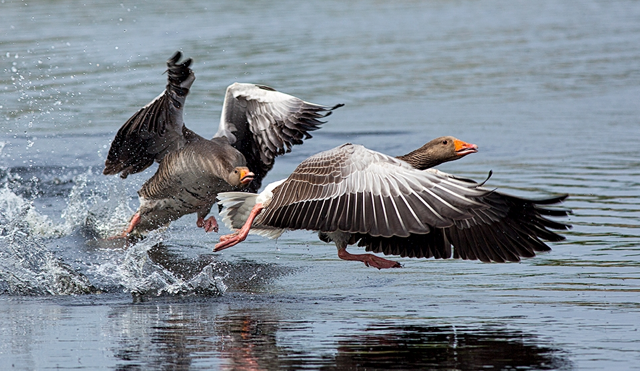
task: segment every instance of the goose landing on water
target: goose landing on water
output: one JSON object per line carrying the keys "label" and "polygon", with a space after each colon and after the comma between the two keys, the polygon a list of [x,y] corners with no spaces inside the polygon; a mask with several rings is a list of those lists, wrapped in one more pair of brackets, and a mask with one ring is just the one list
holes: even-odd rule
{"label": "goose landing on water", "polygon": [[219,230],[214,216],[205,219],[214,203],[219,192],[244,189],[251,192],[257,192],[265,175],[273,166],[275,157],[290,151],[293,145],[302,144],[304,139],[312,138],[309,132],[317,129],[325,122],[319,121],[341,105],[329,107],[306,102],[263,85],[235,83],[227,88],[218,131],[212,140],[208,140],[188,129],[183,123],[183,106],[195,76],[189,67],[192,61],[188,59],[179,64],[182,54],[178,51],[167,61],[168,83],[163,93],[136,113],[120,128],[111,145],[103,172],[104,175],[119,174],[123,178],[146,169],[155,162],[159,162],[158,170],[139,190],[140,207],[132,217],[128,226],[119,237],[140,234],[162,227],[186,214],[197,213],[197,225],[207,232]]}
{"label": "goose landing on water", "polygon": [[360,261],[378,269],[400,267],[399,263],[370,254],[351,254],[346,251],[347,245],[357,243],[368,251],[417,258],[456,258],[494,262],[519,261],[521,257],[534,257],[536,252],[551,250],[542,240],[559,241],[565,238],[551,230],[569,230],[570,225],[548,220],[546,216],[560,217],[569,215],[569,210],[551,209],[544,206],[560,203],[567,195],[538,200],[519,198],[488,189],[471,180],[461,178],[430,168],[446,161],[451,161],[477,151],[477,146],[460,141],[452,137],[441,137],[406,155],[395,158],[368,149],[359,145],[347,144],[315,155],[303,161],[287,179],[271,184],[257,196],[237,192],[221,193],[217,196],[223,208],[221,214],[223,222],[231,228],[238,229],[235,233],[221,237],[213,251],[220,251],[243,241],[250,232],[275,239],[286,230],[301,229],[318,231],[321,240],[336,243],[340,259]]}

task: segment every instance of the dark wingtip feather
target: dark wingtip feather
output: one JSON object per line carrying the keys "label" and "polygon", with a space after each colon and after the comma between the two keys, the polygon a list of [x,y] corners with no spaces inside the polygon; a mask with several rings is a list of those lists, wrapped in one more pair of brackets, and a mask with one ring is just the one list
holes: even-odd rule
{"label": "dark wingtip feather", "polygon": [[182,55],[183,54],[179,51],[177,51],[168,59],[167,64],[175,64],[181,59]]}
{"label": "dark wingtip feather", "polygon": [[105,167],[103,170],[103,175],[113,175],[118,173],[120,167],[116,165],[118,164],[107,163],[106,165],[105,163]]}
{"label": "dark wingtip feather", "polygon": [[178,85],[187,79],[191,73],[190,66],[193,61],[190,57],[182,62],[183,63],[178,63],[182,56],[181,52],[177,51],[172,57],[167,60],[167,70],[169,83],[172,84]]}
{"label": "dark wingtip feather", "polygon": [[543,199],[539,199],[529,200],[536,204],[541,205],[548,205],[553,204],[560,203],[567,199],[570,196],[567,194],[562,194],[557,196],[549,198]]}
{"label": "dark wingtip feather", "polygon": [[344,106],[344,104],[340,103],[341,104],[336,104],[336,105],[330,108],[326,108],[325,106],[324,110],[326,110],[326,113],[320,117],[327,117],[331,115],[333,110]]}

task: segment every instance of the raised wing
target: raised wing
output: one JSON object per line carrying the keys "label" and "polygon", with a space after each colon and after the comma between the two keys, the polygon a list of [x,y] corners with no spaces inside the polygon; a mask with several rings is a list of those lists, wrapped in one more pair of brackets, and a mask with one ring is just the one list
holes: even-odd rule
{"label": "raised wing", "polygon": [[141,172],[148,167],[155,161],[159,162],[167,153],[183,147],[189,136],[196,135],[185,127],[183,121],[183,107],[190,88],[196,77],[189,67],[192,61],[188,59],[181,64],[177,64],[183,54],[177,51],[167,62],[168,83],[164,92],[137,112],[120,128],[111,145],[105,164],[103,174],[108,175],[120,173],[121,178],[125,178],[130,174]]}
{"label": "raised wing", "polygon": [[307,102],[293,96],[279,92],[267,86],[243,83],[234,83],[227,88],[221,116],[220,125],[215,137],[227,137],[231,145],[240,151],[246,158],[248,167],[256,175],[250,186],[251,190],[255,192],[260,188],[262,180],[273,166],[275,157],[291,151],[292,145],[302,144],[304,139],[312,138],[309,132],[318,129],[324,122],[319,120],[329,115],[331,111],[341,106],[328,107]]}
{"label": "raised wing", "polygon": [[429,170],[416,170],[405,162],[358,145],[346,144],[334,149],[312,156],[299,165],[286,181],[274,189],[272,199],[255,221],[253,225],[263,225],[281,228],[350,232],[382,237],[408,237],[413,234],[427,234],[434,228],[452,227],[458,221],[471,218],[474,211],[482,211],[490,206],[476,200],[492,191],[477,189],[476,184],[448,177],[445,173]]}

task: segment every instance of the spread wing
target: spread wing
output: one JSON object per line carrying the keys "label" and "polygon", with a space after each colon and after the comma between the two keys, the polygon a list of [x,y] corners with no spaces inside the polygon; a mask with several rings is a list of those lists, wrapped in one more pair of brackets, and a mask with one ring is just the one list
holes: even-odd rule
{"label": "spread wing", "polygon": [[227,88],[218,131],[214,137],[227,137],[229,142],[245,156],[249,169],[256,175],[250,186],[251,190],[255,192],[260,188],[262,180],[273,166],[275,157],[290,151],[293,145],[302,144],[304,139],[311,138],[310,132],[319,128],[324,122],[319,120],[329,115],[331,111],[341,106],[328,107],[307,102],[293,96],[279,92],[267,86],[243,83],[234,83]]}
{"label": "spread wing", "polygon": [[435,228],[428,234],[413,234],[406,238],[393,237],[383,238],[366,235],[357,236],[360,240],[359,245],[364,247],[369,251],[405,257],[428,258],[457,258],[490,262],[520,261],[520,257],[534,257],[536,252],[551,250],[542,240],[557,242],[565,238],[552,230],[570,230],[570,225],[551,220],[546,217],[563,217],[569,214],[570,210],[549,208],[546,206],[561,203],[568,195],[536,200],[520,198],[493,191],[477,199],[490,207],[480,210],[471,210],[473,217],[457,221],[451,227]]}
{"label": "spread wing", "polygon": [[477,189],[477,184],[459,180],[435,170],[416,170],[405,162],[358,145],[347,144],[312,156],[299,165],[286,181],[273,190],[273,197],[253,224],[289,229],[304,229],[324,231],[341,231],[381,237],[408,237],[414,234],[427,234],[434,228],[452,227],[458,221],[472,218],[474,211],[479,212],[490,206],[476,200],[491,192],[487,190]]}
{"label": "spread wing", "polygon": [[120,173],[121,178],[125,178],[130,174],[141,172],[152,165],[154,161],[160,162],[167,153],[182,148],[190,135],[196,135],[185,127],[183,121],[183,107],[190,88],[196,77],[189,67],[193,60],[187,59],[183,63],[177,64],[183,54],[176,52],[167,62],[168,83],[164,92],[133,115],[118,131],[111,145],[105,164],[103,174],[108,175]]}

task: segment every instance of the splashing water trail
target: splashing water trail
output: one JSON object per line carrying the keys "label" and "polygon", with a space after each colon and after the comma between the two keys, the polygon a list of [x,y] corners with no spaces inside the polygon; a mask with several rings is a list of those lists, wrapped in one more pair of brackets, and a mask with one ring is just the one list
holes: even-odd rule
{"label": "splashing water trail", "polygon": [[3,225],[0,231],[0,293],[15,295],[52,295],[85,294],[95,292],[95,288],[90,283],[86,276],[73,270],[69,265],[63,262],[47,249],[40,238],[34,236],[30,233],[33,211],[31,205],[16,198],[7,196],[8,190],[4,189],[0,194],[3,203],[0,212],[0,219]]}
{"label": "splashing water trail", "polygon": [[98,277],[101,282],[118,286],[123,291],[132,293],[134,297],[172,296],[177,295],[194,295],[215,296],[223,294],[227,288],[223,281],[223,267],[219,267],[217,262],[211,262],[191,277],[183,277],[178,273],[171,270],[154,261],[150,256],[151,249],[157,249],[168,236],[165,231],[153,231],[144,240],[128,245],[124,253],[92,268],[91,275]]}
{"label": "splashing water trail", "polygon": [[[39,199],[28,200],[11,190],[6,180],[0,190],[0,221],[2,225],[0,236],[0,293],[15,295],[60,295],[108,292],[129,292],[135,297],[173,295],[197,295],[214,296],[222,294],[226,289],[220,267],[213,261],[188,277],[182,277],[152,260],[148,253],[166,239],[168,233],[161,231],[153,232],[145,239],[136,243],[113,242],[107,238],[115,235],[123,229],[134,211],[128,206],[129,199],[119,183],[107,184],[107,191],[102,183],[95,187],[90,186],[91,169],[72,178],[73,186],[69,192],[64,210],[60,214],[60,223],[40,213],[33,204]],[[82,238],[85,242],[77,245],[77,238]],[[75,245],[81,251],[72,251]]]}

